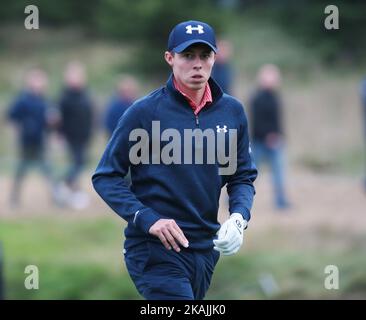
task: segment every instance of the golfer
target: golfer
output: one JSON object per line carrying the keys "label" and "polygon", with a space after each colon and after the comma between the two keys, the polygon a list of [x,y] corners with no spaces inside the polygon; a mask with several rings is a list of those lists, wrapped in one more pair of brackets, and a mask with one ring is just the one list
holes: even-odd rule
{"label": "golfer", "polygon": [[[135,102],[121,117],[92,178],[94,188],[107,204],[128,223],[125,231],[124,256],[127,269],[138,291],[146,299],[155,300],[179,299],[184,300],[203,299],[209,287],[213,272],[220,255],[232,255],[238,251],[243,242],[243,232],[247,227],[255,191],[253,185],[257,172],[250,155],[247,121],[243,107],[239,101],[223,92],[217,83],[210,77],[217,50],[214,31],[208,24],[198,21],[186,21],[175,26],[169,36],[167,50],[164,55],[166,61],[172,69],[172,73],[165,85]],[[218,221],[219,196],[225,185],[229,196],[230,217],[221,227]],[[132,183],[129,188],[124,178],[130,168]]]}

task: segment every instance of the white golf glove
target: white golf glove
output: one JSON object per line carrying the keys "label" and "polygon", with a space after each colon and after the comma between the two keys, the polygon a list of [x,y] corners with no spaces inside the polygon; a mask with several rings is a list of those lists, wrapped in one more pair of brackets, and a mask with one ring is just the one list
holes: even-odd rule
{"label": "white golf glove", "polygon": [[228,220],[224,222],[218,232],[218,239],[213,240],[214,244],[214,249],[218,251],[224,255],[231,255],[236,253],[240,248],[243,242],[243,231],[247,225],[247,221],[243,219],[242,215],[239,213],[233,213]]}

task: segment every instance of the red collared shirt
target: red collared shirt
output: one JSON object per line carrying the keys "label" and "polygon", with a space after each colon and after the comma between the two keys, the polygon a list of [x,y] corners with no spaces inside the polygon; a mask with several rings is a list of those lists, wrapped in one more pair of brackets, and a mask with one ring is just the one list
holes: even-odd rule
{"label": "red collared shirt", "polygon": [[174,78],[173,79],[173,83],[176,89],[185,97],[192,108],[196,116],[207,104],[212,103],[212,95],[210,87],[207,81],[205,89],[201,102],[197,105],[193,100],[193,99],[183,92],[181,88]]}

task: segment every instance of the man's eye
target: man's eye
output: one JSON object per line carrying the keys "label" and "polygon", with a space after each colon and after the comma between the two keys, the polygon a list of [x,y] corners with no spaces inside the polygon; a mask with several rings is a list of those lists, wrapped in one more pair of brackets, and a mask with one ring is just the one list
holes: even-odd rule
{"label": "man's eye", "polygon": [[192,59],[193,58],[193,54],[187,53],[186,54],[185,52],[184,57],[188,59]]}
{"label": "man's eye", "polygon": [[210,54],[204,54],[200,57],[202,57],[202,59],[208,59],[210,56]]}

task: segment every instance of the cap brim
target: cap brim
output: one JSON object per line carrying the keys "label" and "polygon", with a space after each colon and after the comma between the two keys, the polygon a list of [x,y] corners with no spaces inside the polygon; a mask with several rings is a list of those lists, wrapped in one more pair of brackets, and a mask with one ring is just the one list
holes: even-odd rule
{"label": "cap brim", "polygon": [[190,40],[183,43],[171,50],[176,53],[180,53],[193,44],[198,43],[202,43],[208,45],[215,53],[217,52],[217,48],[213,46],[213,45],[206,41],[198,39],[193,39],[195,40]]}

